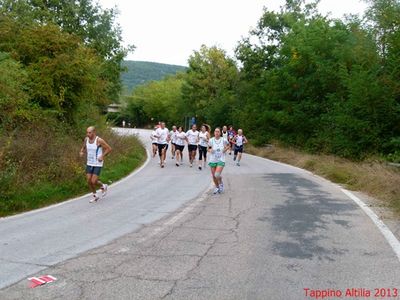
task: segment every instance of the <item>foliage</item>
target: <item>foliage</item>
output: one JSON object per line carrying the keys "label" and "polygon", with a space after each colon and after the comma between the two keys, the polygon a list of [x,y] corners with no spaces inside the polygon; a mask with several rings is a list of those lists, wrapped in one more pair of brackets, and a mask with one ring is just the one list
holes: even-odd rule
{"label": "foliage", "polygon": [[[315,6],[305,6],[303,1],[296,1],[296,6],[288,5],[279,12],[265,11],[256,30],[251,33],[251,37],[245,39],[238,45],[236,53],[243,66],[241,73],[241,81],[237,90],[239,99],[244,99],[238,124],[251,134],[258,140],[264,141],[274,139],[315,151],[322,151],[348,157],[359,158],[367,154],[394,150],[383,147],[391,138],[399,135],[399,108],[397,80],[385,71],[387,67],[383,59],[388,53],[380,51],[383,47],[376,43],[378,39],[375,33],[356,18],[350,18],[346,20],[333,20],[319,14]],[[249,40],[258,40],[253,45]]]}
{"label": "foliage", "polygon": [[84,46],[77,37],[63,32],[55,25],[34,25],[27,27],[18,24],[11,20],[4,20],[0,24],[0,50],[11,52],[12,57],[23,66],[27,79],[25,85],[29,100],[32,104],[36,104],[45,109],[50,109],[70,120],[84,103],[96,103],[99,107],[108,103],[104,80],[101,77],[100,59],[93,50]]}
{"label": "foliage", "polygon": [[15,128],[16,124],[31,120],[34,116],[35,110],[29,103],[29,98],[26,89],[28,78],[27,74],[19,63],[13,59],[6,53],[0,51],[0,126],[3,128],[4,132],[10,132]]}
{"label": "foliage", "polygon": [[139,127],[162,120],[168,121],[169,124],[183,124],[184,116],[183,112],[184,110],[182,98],[182,93],[183,75],[179,74],[174,76],[168,76],[162,80],[150,82],[146,84],[137,87],[133,92],[131,96],[126,97],[127,108],[126,109],[121,117],[132,123],[135,126]]}
{"label": "foliage", "polygon": [[[115,179],[124,175],[143,159],[141,148],[134,147],[138,143],[127,140],[125,144],[107,130],[106,118],[101,112],[106,105],[117,98],[120,91],[120,64],[126,52],[122,47],[119,26],[114,24],[115,10],[103,10],[97,5],[88,0],[74,1],[0,0],[0,183],[3,187],[0,193],[0,216],[53,203],[75,195],[86,189],[83,171],[83,163],[77,154],[81,145],[85,128],[93,124],[118,153],[108,159],[116,163],[118,172],[107,177]],[[128,153],[121,146],[127,146]]]}
{"label": "foliage", "polygon": [[[3,187],[0,192],[0,217],[38,208],[65,200],[76,195],[84,194],[88,191],[83,167],[84,159],[79,158],[78,152],[82,141],[77,142],[76,138],[72,135],[63,135],[61,138],[59,133],[65,129],[55,127],[49,128],[43,125],[38,132],[28,129],[19,132],[19,138],[11,140],[9,159],[4,169],[0,167],[0,182]],[[100,177],[105,183],[110,183],[123,177],[142,164],[146,157],[145,150],[141,145],[140,141],[133,137],[118,137],[107,130],[98,132],[112,147],[114,151],[105,161],[105,167]],[[33,138],[36,142],[32,143]],[[56,138],[57,143],[53,142]]]}
{"label": "foliage", "polygon": [[121,63],[127,52],[131,51],[135,48],[132,45],[125,49],[122,45],[121,27],[114,22],[117,15],[117,9],[102,9],[100,5],[90,0],[61,0],[55,1],[33,0],[0,0],[0,13],[6,15],[17,23],[27,27],[34,26],[44,26],[50,24],[56,25],[62,32],[71,34],[79,38],[85,45],[94,50],[97,55],[102,58],[99,64],[101,71],[101,76],[104,81],[107,93],[107,97],[113,101],[117,100],[122,87],[120,77],[120,73],[123,69]]}
{"label": "foliage", "polygon": [[232,123],[232,111],[235,106],[235,87],[238,81],[238,70],[236,64],[233,59],[229,58],[224,51],[214,46],[209,48],[203,45],[199,51],[195,51],[193,55],[189,58],[189,67],[187,71],[182,89],[184,104],[188,114],[196,116],[199,121],[209,123],[215,126],[220,126],[226,122]]}
{"label": "foliage", "polygon": [[[151,117],[175,120],[177,116],[196,116],[199,122],[207,122],[214,127],[232,123],[236,128],[241,127],[254,144],[263,144],[273,140],[314,152],[330,153],[354,159],[360,159],[375,154],[382,155],[393,161],[397,161],[400,151],[398,140],[400,135],[400,2],[396,0],[368,0],[369,8],[362,20],[357,16],[348,16],[342,19],[335,19],[318,12],[318,1],[288,0],[279,12],[265,9],[255,29],[239,42],[235,50],[236,61],[219,48],[203,46],[188,59],[189,66],[181,80],[181,93],[179,97],[163,95],[172,91],[164,85],[171,82],[149,84],[133,93],[128,106],[131,115],[147,123]],[[171,111],[170,107],[178,108],[178,113]]]}

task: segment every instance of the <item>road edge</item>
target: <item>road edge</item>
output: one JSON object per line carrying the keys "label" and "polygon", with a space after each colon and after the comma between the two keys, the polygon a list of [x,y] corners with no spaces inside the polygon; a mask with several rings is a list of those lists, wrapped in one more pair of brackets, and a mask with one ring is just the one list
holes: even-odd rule
{"label": "road edge", "polygon": [[[91,193],[87,193],[87,194],[57,203],[51,205],[36,209],[14,215],[4,217],[0,217],[0,221],[14,219],[27,216],[33,214],[48,210],[57,207],[76,201],[81,200],[91,195]],[[108,186],[113,187],[122,183],[134,176],[145,168],[149,163],[151,159],[151,156],[149,150],[143,142],[139,140],[142,145],[144,148],[147,156],[145,162],[138,168],[124,177],[123,177],[117,181]]]}
{"label": "road edge", "polygon": [[396,236],[391,230],[373,210],[363,201],[359,197],[355,196],[352,192],[346,189],[340,185],[329,180],[308,170],[295,166],[285,163],[273,160],[263,157],[247,153],[245,154],[247,155],[263,159],[275,164],[282,165],[296,169],[318,178],[327,182],[339,189],[343,193],[351,200],[359,206],[364,213],[365,213],[378,229],[390,246],[394,252],[400,263],[400,241]]}

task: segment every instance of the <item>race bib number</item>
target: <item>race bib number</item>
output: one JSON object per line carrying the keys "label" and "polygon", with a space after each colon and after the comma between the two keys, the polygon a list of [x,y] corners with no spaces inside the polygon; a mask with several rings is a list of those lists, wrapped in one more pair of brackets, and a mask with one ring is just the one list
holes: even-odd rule
{"label": "race bib number", "polygon": [[215,159],[220,160],[221,159],[223,154],[221,150],[219,148],[214,154]]}

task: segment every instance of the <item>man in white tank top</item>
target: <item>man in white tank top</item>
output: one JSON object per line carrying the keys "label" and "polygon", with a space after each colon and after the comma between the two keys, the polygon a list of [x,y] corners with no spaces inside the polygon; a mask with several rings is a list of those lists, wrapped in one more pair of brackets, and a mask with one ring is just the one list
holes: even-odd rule
{"label": "man in white tank top", "polygon": [[233,139],[234,149],[234,161],[238,160],[237,161],[237,166],[240,166],[240,163],[242,156],[244,145],[244,144],[248,143],[248,142],[247,138],[243,135],[243,130],[239,128],[238,133]]}
{"label": "man in white tank top", "polygon": [[80,152],[80,156],[83,157],[86,151],[87,156],[86,175],[88,184],[90,189],[93,194],[92,198],[89,202],[91,203],[96,202],[99,200],[96,189],[99,185],[102,192],[102,196],[105,196],[107,189],[107,185],[99,181],[99,177],[104,161],[104,157],[110,153],[112,149],[105,141],[96,135],[96,130],[94,126],[92,126],[87,128],[87,136],[84,141],[83,145]]}

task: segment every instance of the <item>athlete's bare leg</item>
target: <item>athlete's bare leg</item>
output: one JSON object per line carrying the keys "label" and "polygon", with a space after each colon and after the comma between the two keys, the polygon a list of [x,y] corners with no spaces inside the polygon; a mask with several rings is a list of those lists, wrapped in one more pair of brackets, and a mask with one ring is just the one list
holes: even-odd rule
{"label": "athlete's bare leg", "polygon": [[103,183],[99,180],[97,175],[93,174],[92,173],[91,180],[92,186],[94,190],[95,193],[96,191],[96,187],[103,187]]}
{"label": "athlete's bare leg", "polygon": [[217,168],[216,167],[212,167],[211,169],[212,177],[214,183],[217,189],[219,186],[219,182],[217,178],[215,177],[215,173]]}
{"label": "athlete's bare leg", "polygon": [[153,157],[155,157],[157,152],[157,144],[152,144]]}
{"label": "athlete's bare leg", "polygon": [[93,187],[92,180],[92,174],[86,174],[87,180],[88,185],[90,190],[92,193],[96,193],[96,189],[94,185]]}

